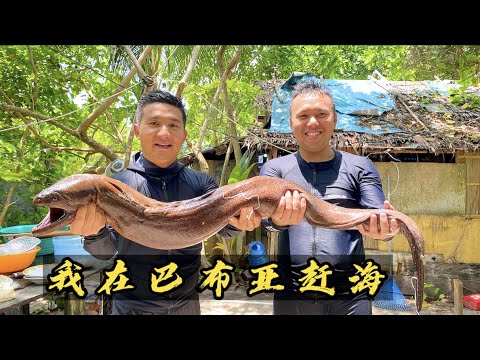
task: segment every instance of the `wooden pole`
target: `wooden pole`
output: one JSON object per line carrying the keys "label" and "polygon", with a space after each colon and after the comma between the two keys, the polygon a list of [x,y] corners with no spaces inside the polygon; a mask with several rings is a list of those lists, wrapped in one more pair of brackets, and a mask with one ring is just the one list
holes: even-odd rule
{"label": "wooden pole", "polygon": [[463,284],[461,280],[457,279],[453,279],[454,302],[454,314],[458,315],[462,315],[463,313]]}
{"label": "wooden pole", "polygon": [[269,232],[268,243],[268,251],[269,261],[275,261],[277,260],[278,250],[278,239],[279,233],[277,232]]}

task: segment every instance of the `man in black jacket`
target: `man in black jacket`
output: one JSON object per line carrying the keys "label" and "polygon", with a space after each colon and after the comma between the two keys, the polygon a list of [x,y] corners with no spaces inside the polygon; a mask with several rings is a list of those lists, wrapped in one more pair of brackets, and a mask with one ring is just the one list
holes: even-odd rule
{"label": "man in black jacket", "polygon": [[[136,288],[134,290],[114,293],[113,297],[112,314],[181,314],[200,315],[199,295],[195,288],[198,281],[200,263],[201,243],[186,248],[174,250],[160,250],[146,247],[125,238],[108,225],[109,221],[104,212],[92,203],[78,210],[75,220],[71,225],[72,232],[84,236],[84,248],[97,258],[108,259],[116,255],[124,260],[128,269],[128,277]],[[181,100],[166,91],[156,90],[144,95],[138,105],[134,130],[136,137],[140,140],[142,151],[136,154],[126,170],[112,176],[145,195],[156,200],[167,202],[190,199],[204,194],[219,187],[214,180],[207,174],[187,168],[176,159],[187,136],[185,111]],[[171,291],[163,293],[153,292],[150,287],[152,269],[166,266],[172,262],[179,266],[176,273],[182,277],[183,283]],[[218,233],[222,236],[232,237],[242,230],[251,231],[260,225],[261,219],[251,206],[242,209],[238,217],[231,218],[229,224]]]}
{"label": "man in black jacket", "polygon": [[[365,292],[354,294],[349,292],[353,285],[350,278],[356,274],[354,264],[360,264],[366,258],[362,235],[381,240],[388,240],[400,230],[396,219],[388,219],[386,213],[371,216],[369,226],[359,225],[356,230],[340,230],[315,227],[304,220],[306,202],[296,190],[294,193],[287,192],[281,199],[278,206],[270,219],[264,220],[263,225],[268,231],[279,231],[278,259],[280,276],[285,279],[285,290],[274,293],[274,315],[371,315],[372,305]],[[384,197],[380,177],[373,163],[368,158],[335,150],[329,145],[337,122],[337,117],[333,98],[328,89],[318,82],[299,83],[295,88],[291,98],[290,113],[290,126],[299,148],[298,152],[268,161],[262,166],[260,175],[283,178],[297,183],[318,197],[332,204],[348,208],[378,208],[395,209]],[[301,292],[303,270],[310,258],[315,258],[318,264],[328,264],[332,272],[332,288],[335,288],[335,296],[321,291],[309,292]]]}

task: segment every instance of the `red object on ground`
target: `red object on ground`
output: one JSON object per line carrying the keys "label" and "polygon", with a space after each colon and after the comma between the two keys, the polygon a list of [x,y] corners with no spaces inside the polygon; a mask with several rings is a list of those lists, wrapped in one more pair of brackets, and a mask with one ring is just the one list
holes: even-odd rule
{"label": "red object on ground", "polygon": [[472,294],[464,296],[463,297],[463,305],[473,310],[480,310],[480,294]]}

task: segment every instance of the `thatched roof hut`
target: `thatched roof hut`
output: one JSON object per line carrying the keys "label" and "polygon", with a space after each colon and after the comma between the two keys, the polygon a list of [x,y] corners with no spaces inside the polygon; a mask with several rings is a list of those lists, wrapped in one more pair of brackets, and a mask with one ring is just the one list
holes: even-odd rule
{"label": "thatched roof hut", "polygon": [[[461,106],[453,104],[451,95],[428,92],[428,86],[425,82],[417,81],[390,81],[390,93],[396,105],[396,110],[388,111],[379,116],[360,116],[358,125],[376,127],[382,120],[405,132],[378,134],[350,131],[336,130],[331,143],[335,148],[363,155],[369,153],[387,151],[394,153],[427,154],[422,156],[429,158],[442,157],[449,154],[474,152],[480,149],[480,109],[470,109],[469,104]],[[260,152],[264,152],[274,148],[290,151],[296,150],[298,144],[291,133],[269,132],[272,105],[275,89],[273,81],[261,81],[256,84],[266,93],[257,97],[254,102],[258,114],[264,114],[257,118],[255,124],[240,141],[244,146],[255,149]],[[226,152],[228,145],[228,140],[215,147],[202,152],[207,159],[220,159]],[[466,92],[473,100],[476,94],[480,103],[480,87],[470,87]],[[194,161],[193,154],[188,154],[181,159],[188,164]],[[276,85],[279,87],[286,81],[278,80]],[[462,99],[456,95],[457,102]],[[454,88],[456,83],[450,82]]]}
{"label": "thatched roof hut", "polygon": [[[333,145],[339,149],[352,149],[360,153],[389,149],[396,152],[408,152],[451,153],[461,149],[466,152],[475,151],[480,148],[480,111],[457,106],[451,103],[448,96],[442,96],[438,94],[428,94],[426,86],[423,82],[410,82],[396,81],[390,83],[396,91],[397,95],[393,97],[398,111],[389,111],[380,116],[361,116],[359,124],[375,126],[375,121],[384,120],[405,132],[385,134],[372,134],[337,130],[334,134]],[[256,129],[245,139],[246,145],[264,149],[267,143],[283,148],[289,148],[296,147],[296,142],[291,134],[271,133],[264,129]],[[273,82],[269,81],[258,85],[268,93],[258,97],[255,102],[256,106],[266,110],[271,109],[274,91]],[[469,89],[470,93],[480,94],[480,87]]]}

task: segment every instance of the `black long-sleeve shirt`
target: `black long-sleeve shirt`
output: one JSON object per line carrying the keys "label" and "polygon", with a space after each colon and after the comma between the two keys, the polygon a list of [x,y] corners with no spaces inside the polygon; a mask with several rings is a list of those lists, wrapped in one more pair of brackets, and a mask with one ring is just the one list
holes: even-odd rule
{"label": "black long-sleeve shirt", "polygon": [[[128,271],[127,275],[136,288],[135,290],[118,293],[116,299],[136,300],[136,306],[140,306],[144,303],[153,304],[153,306],[167,306],[172,307],[176,300],[181,300],[190,296],[195,290],[198,280],[200,264],[201,243],[183,249],[167,250],[162,250],[145,247],[122,236],[109,226],[105,226],[97,235],[84,237],[84,248],[94,256],[100,259],[109,259],[115,255],[125,261]],[[126,170],[111,176],[149,197],[164,202],[187,200],[202,195],[218,188],[214,180],[207,174],[187,168],[181,163],[177,161],[167,168],[160,168],[143,157],[141,153],[137,153]],[[183,283],[172,291],[167,293],[154,293],[150,289],[152,269],[169,265],[173,261],[178,267],[177,272],[183,279]],[[236,235],[241,231],[230,225],[228,225],[219,232],[220,236],[231,237]]]}
{"label": "black long-sleeve shirt", "polygon": [[[347,208],[384,208],[384,195],[379,175],[372,162],[367,158],[336,150],[333,160],[324,162],[310,163],[304,160],[298,152],[293,154],[267,161],[262,167],[260,175],[284,178],[297,183],[318,197],[330,203]],[[350,285],[346,279],[347,275],[342,275],[342,271],[354,270],[353,263],[358,264],[364,260],[364,247],[361,233],[357,230],[339,230],[315,227],[304,220],[300,224],[287,227],[278,227],[281,231],[279,238],[279,262],[288,269],[286,276],[290,279],[295,279],[299,274],[297,269],[307,263],[308,258],[315,257],[320,264],[326,262],[335,267],[338,277],[335,284],[339,287]],[[268,228],[273,225],[264,221],[261,223]]]}

